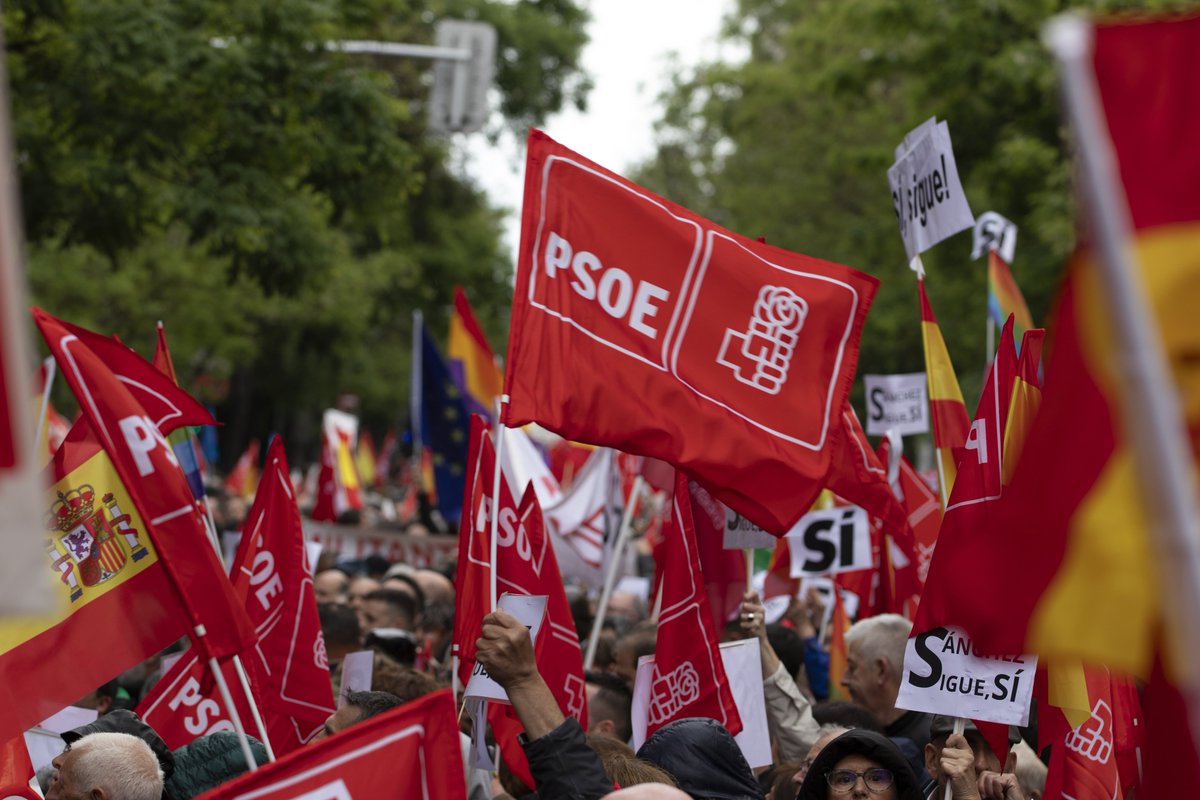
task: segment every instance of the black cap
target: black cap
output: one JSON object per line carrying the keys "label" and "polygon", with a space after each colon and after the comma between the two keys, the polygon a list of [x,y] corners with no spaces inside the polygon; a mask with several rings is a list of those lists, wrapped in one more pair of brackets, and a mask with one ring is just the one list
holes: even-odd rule
{"label": "black cap", "polygon": [[87,735],[100,732],[114,732],[132,735],[145,741],[149,746],[158,760],[164,775],[164,780],[173,774],[175,767],[175,761],[170,749],[156,731],[140,719],[134,712],[124,709],[117,709],[102,716],[93,722],[62,733],[61,738],[68,744],[72,744]]}

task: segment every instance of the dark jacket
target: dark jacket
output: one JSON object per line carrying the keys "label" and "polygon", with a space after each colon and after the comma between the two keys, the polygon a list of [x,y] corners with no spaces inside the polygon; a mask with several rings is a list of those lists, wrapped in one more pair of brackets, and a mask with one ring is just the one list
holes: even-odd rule
{"label": "dark jacket", "polygon": [[[189,800],[222,783],[246,772],[248,768],[236,734],[227,730],[199,737],[188,744],[176,749],[173,753],[176,765],[174,775],[164,784],[164,797],[168,800]],[[257,764],[261,766],[268,761],[265,748],[257,739],[248,736],[251,751]]]}
{"label": "dark jacket", "polygon": [[674,776],[680,789],[696,800],[762,800],[763,795],[753,773],[732,735],[717,721],[707,718],[685,718],[670,723],[659,729],[644,742],[637,755],[655,764]]}
{"label": "dark jacket", "polygon": [[847,732],[832,741],[821,751],[813,762],[799,790],[796,800],[826,800],[830,795],[826,774],[847,755],[859,754],[892,771],[898,800],[924,800],[919,784],[905,757],[893,742],[881,734],[860,729]]}
{"label": "dark jacket", "polygon": [[613,791],[613,783],[607,776],[598,755],[587,745],[584,733],[576,719],[568,716],[565,721],[552,731],[535,740],[528,740],[522,733],[519,740],[523,746],[536,787],[536,794],[539,800],[596,800]]}
{"label": "dark jacket", "polygon": [[61,738],[68,744],[73,744],[84,736],[99,732],[110,732],[130,734],[143,740],[148,744],[158,760],[164,775],[164,780],[171,776],[175,768],[175,761],[170,749],[159,735],[133,712],[125,709],[117,709],[97,718],[94,722],[62,733]]}

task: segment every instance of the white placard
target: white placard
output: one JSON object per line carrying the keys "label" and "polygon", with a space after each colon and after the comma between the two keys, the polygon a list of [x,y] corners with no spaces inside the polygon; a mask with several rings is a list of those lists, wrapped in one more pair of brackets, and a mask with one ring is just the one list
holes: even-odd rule
{"label": "white placard", "polygon": [[68,706],[40,723],[36,726],[24,732],[24,739],[34,770],[39,769],[50,764],[53,759],[63,752],[65,744],[61,737],[62,733],[73,730],[96,721],[98,715],[97,710]]}
{"label": "white placard", "polygon": [[1021,726],[1028,724],[1036,666],[1036,656],[981,657],[973,654],[973,647],[968,635],[957,627],[931,629],[909,639],[906,646],[902,681],[895,705],[900,708]]}
{"label": "white placard", "polygon": [[791,560],[791,577],[832,574],[872,568],[872,561],[869,521],[865,510],[855,505],[809,512],[787,535]]}
{"label": "white placard", "polygon": [[723,666],[726,673],[743,728],[734,738],[751,768],[767,766],[773,762],[764,698],[760,648],[757,637],[743,640],[727,642],[719,645]]}
{"label": "white placard", "polygon": [[864,375],[866,411],[866,434],[883,437],[889,429],[895,429],[902,435],[927,433],[930,429],[929,421],[926,372],[887,375]]}
{"label": "white placard", "polygon": [[930,126],[924,136],[916,138],[919,128],[905,140],[915,139],[887,172],[894,209],[909,261],[953,234],[973,226],[974,218],[959,179],[947,123],[943,121]]}
{"label": "white placard", "polygon": [[372,690],[374,660],[375,652],[370,650],[352,652],[344,656],[342,663],[340,692],[338,699],[338,707],[344,706],[346,697],[350,692],[368,691]]}
{"label": "white placard", "polygon": [[726,522],[724,531],[723,548],[728,549],[761,548],[774,548],[777,540],[774,536],[728,507],[724,507]]}
{"label": "white placard", "polygon": [[[548,599],[547,595],[523,595],[504,593],[498,599],[497,604],[498,608],[510,614],[529,629],[531,640],[536,644],[537,637],[543,622]],[[506,692],[487,672],[485,668],[476,660],[464,692],[464,697],[492,700],[508,704],[509,702]]]}
{"label": "white placard", "polygon": [[1006,263],[1011,265],[1014,257],[1017,237],[1017,225],[996,212],[988,211],[978,217],[975,224],[973,238],[972,260],[979,259],[990,250],[995,250]]}
{"label": "white placard", "polygon": [[[760,649],[756,638],[719,644],[723,665],[734,701],[743,725],[743,730],[734,738],[751,768],[769,765],[772,761],[769,732],[766,717]],[[638,662],[631,709],[632,745],[635,751],[641,748],[647,737],[651,689],[655,674],[655,660],[653,655],[640,657]]]}
{"label": "white placard", "polygon": [[614,589],[614,594],[617,592],[626,592],[634,595],[640,598],[643,602],[648,602],[651,589],[651,579],[647,577],[630,575],[625,575],[620,578]]}

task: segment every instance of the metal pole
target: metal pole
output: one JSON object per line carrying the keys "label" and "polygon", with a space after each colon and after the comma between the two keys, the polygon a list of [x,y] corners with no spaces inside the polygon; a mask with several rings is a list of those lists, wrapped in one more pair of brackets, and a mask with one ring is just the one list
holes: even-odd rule
{"label": "metal pole", "polygon": [[1157,560],[1159,578],[1165,594],[1162,604],[1167,636],[1177,645],[1175,662],[1187,670],[1179,685],[1187,701],[1193,740],[1200,743],[1200,640],[1193,622],[1200,617],[1200,523],[1197,519],[1194,464],[1185,443],[1189,442],[1177,389],[1170,378],[1163,347],[1144,288],[1132,244],[1132,228],[1092,69],[1092,23],[1076,15],[1062,15],[1051,20],[1044,29],[1044,40],[1058,62],[1065,103],[1075,143],[1096,256],[1096,275],[1115,335],[1114,365],[1118,373],[1117,385],[1125,387],[1122,407],[1126,441],[1133,451],[1144,506],[1151,518],[1148,535]]}
{"label": "metal pole", "polygon": [[503,432],[505,426],[501,423],[497,423],[495,430],[495,460],[492,491],[491,517],[489,551],[489,561],[490,569],[489,584],[490,610],[495,611],[497,607],[497,567],[498,545],[498,527],[500,488],[504,439]]}
{"label": "metal pole", "polygon": [[[605,578],[585,656],[584,665],[585,671],[590,670],[594,661],[600,633],[602,628],[607,606],[615,584],[625,544],[629,536],[632,523],[632,511],[643,490],[645,481],[642,475],[638,474],[634,480],[629,499],[623,511],[617,538],[613,546],[608,571]],[[661,586],[658,594],[661,598]]]}
{"label": "metal pole", "polygon": [[[35,439],[34,440],[35,446],[40,448],[47,423],[47,414],[53,382],[56,375],[57,362],[55,358],[49,357],[43,363],[45,367],[45,378]],[[38,460],[34,462],[36,466],[41,467],[40,460],[43,454],[39,454]]]}
{"label": "metal pole", "polygon": [[251,689],[248,678],[241,660],[240,655],[233,655],[233,662],[242,690],[248,701],[252,717],[259,734],[260,739],[266,751],[269,761],[275,761],[275,757],[264,722]]}

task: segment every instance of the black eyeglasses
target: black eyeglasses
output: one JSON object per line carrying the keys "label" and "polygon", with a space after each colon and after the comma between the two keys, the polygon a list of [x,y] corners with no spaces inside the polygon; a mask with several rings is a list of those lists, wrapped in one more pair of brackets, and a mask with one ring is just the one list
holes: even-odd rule
{"label": "black eyeglasses", "polygon": [[847,769],[837,769],[827,772],[825,777],[832,791],[837,794],[842,794],[850,792],[856,784],[859,778],[863,778],[866,787],[873,793],[881,793],[888,789],[893,783],[894,775],[889,769],[876,767],[860,772]]}

